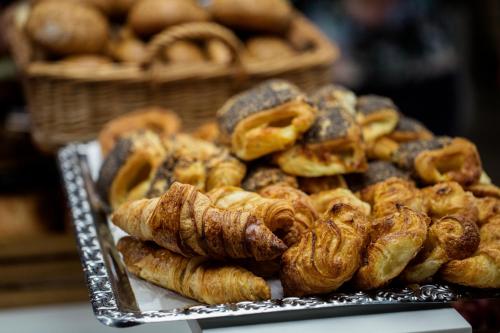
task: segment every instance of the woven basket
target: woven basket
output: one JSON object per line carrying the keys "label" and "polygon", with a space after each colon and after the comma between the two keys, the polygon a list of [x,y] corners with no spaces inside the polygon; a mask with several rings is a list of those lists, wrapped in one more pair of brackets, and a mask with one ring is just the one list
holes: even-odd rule
{"label": "woven basket", "polygon": [[[32,134],[35,142],[42,150],[51,152],[67,142],[94,139],[104,123],[117,116],[141,107],[152,105],[162,106],[177,111],[183,121],[183,127],[188,130],[213,118],[217,110],[230,96],[268,78],[282,78],[293,82],[307,92],[332,81],[331,66],[339,52],[326,37],[303,16],[296,14],[291,27],[312,45],[311,50],[290,58],[267,61],[243,63],[239,58],[243,45],[230,30],[211,22],[188,23],[172,27],[154,37],[148,46],[149,59],[143,67],[117,66],[101,67],[91,70],[62,64],[32,61],[32,49],[25,35],[19,29],[10,39],[14,58],[22,70],[25,93],[32,120]],[[234,52],[234,63],[230,65],[204,64],[198,65],[160,65],[156,60],[164,47],[179,39],[194,39],[199,38],[216,38],[222,41]]]}

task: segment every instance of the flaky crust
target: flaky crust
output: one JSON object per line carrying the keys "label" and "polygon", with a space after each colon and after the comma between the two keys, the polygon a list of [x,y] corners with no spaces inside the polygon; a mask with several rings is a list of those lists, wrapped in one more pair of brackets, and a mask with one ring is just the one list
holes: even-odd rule
{"label": "flaky crust", "polygon": [[471,192],[477,197],[493,197],[499,199],[500,199],[500,188],[497,186],[493,184],[478,183],[467,187],[467,190]]}
{"label": "flaky crust", "polygon": [[354,192],[362,190],[370,186],[375,184],[386,180],[392,177],[402,178],[403,179],[410,180],[410,173],[403,170],[394,165],[393,163],[385,161],[372,161],[368,163],[368,169],[364,173],[356,174],[350,174],[346,176],[346,178],[349,188]]}
{"label": "flaky crust", "polygon": [[384,97],[373,95],[367,95],[361,96],[357,99],[356,109],[357,111],[356,120],[362,129],[363,137],[366,142],[373,142],[377,139],[392,132],[397,125],[399,118],[399,112],[397,108],[391,100]]}
{"label": "flaky crust", "polygon": [[248,212],[215,208],[208,197],[199,192],[191,185],[182,184],[175,182],[168,191],[159,198],[138,200],[124,204],[112,214],[111,219],[113,223],[131,235],[143,240],[150,240],[169,250],[187,257],[191,257],[199,255],[217,258],[254,258],[258,260],[271,260],[280,255],[287,247],[265,226],[263,222]]}
{"label": "flaky crust", "polygon": [[191,135],[195,138],[211,142],[217,142],[220,134],[220,131],[217,122],[213,121],[212,121],[201,125],[192,131]]}
{"label": "flaky crust", "polygon": [[216,207],[224,209],[248,211],[264,222],[264,223],[272,232],[279,229],[284,230],[288,228],[292,225],[294,218],[294,210],[292,204],[286,200],[265,198],[254,192],[249,192],[233,186],[224,186],[212,190],[206,194]]}
{"label": "flaky crust", "polygon": [[217,113],[217,118],[223,137],[227,137],[231,143],[232,151],[240,158],[244,160],[252,160],[270,153],[288,148],[311,126],[316,116],[317,110],[312,104],[308,102],[306,96],[296,87],[286,81],[278,80],[271,80],[263,83],[250,90],[239,94],[229,99]]}
{"label": "flaky crust", "polygon": [[274,184],[276,185],[271,185],[264,188],[258,192],[264,197],[269,198],[286,200],[292,204],[294,211],[294,217],[292,225],[285,230],[285,234],[282,238],[287,246],[290,246],[298,242],[304,233],[311,229],[313,225],[318,218],[318,213],[315,209],[311,199],[303,192],[298,189],[289,186],[285,184]]}
{"label": "flaky crust", "polygon": [[350,114],[354,116],[356,112],[356,108],[357,98],[355,94],[350,90],[342,86],[335,84],[329,84],[320,88],[313,93],[311,97],[312,101],[321,109],[326,109],[339,106],[346,110]]}
{"label": "flaky crust", "polygon": [[218,187],[231,186],[239,187],[245,176],[246,172],[246,166],[237,159],[230,155],[223,155],[221,156],[215,157],[208,161],[206,191],[209,191]]}
{"label": "flaky crust", "polygon": [[335,290],[352,277],[361,263],[362,253],[368,239],[369,227],[369,221],[364,215],[353,207],[342,203],[332,205],[331,210],[324,214],[315,225],[314,229],[305,234],[298,243],[285,252],[282,258],[282,267],[280,276],[286,296],[299,296],[331,292]]}
{"label": "flaky crust", "polygon": [[376,219],[372,225],[371,242],[368,246],[364,263],[359,270],[354,278],[354,282],[357,287],[364,290],[377,288],[387,284],[401,273],[406,266],[417,254],[420,250],[427,236],[427,226],[429,223],[429,219],[425,214],[416,212],[407,207],[397,204],[395,212]]}
{"label": "flaky crust", "polygon": [[296,176],[292,176],[285,173],[279,168],[270,166],[264,166],[257,166],[250,169],[242,183],[242,187],[248,191],[257,192],[265,187],[270,185],[281,184],[287,185],[291,187],[298,187]]}
{"label": "flaky crust", "polygon": [[347,183],[342,175],[336,175],[332,176],[312,177],[299,177],[298,180],[299,184],[299,188],[303,191],[308,194],[312,194],[335,189],[338,188],[348,188]]}
{"label": "flaky crust", "polygon": [[209,304],[217,304],[244,301],[255,301],[269,299],[271,295],[269,287],[263,279],[256,276],[241,267],[217,265],[208,262],[203,257],[187,258],[170,251],[141,241],[130,237],[121,238],[117,245],[118,250],[122,253],[125,264],[131,273],[158,285],[174,291],[184,296]]}
{"label": "flaky crust", "polygon": [[342,188],[324,191],[314,194],[310,196],[312,202],[316,210],[321,214],[325,213],[330,209],[332,204],[339,203],[344,203],[352,206],[356,208],[366,216],[370,216],[371,211],[371,207],[368,203],[364,202],[357,197],[348,189]]}
{"label": "flaky crust", "polygon": [[478,217],[477,222],[478,225],[482,225],[488,223],[490,219],[495,218],[500,215],[500,199],[492,197],[486,197],[482,198],[475,198],[475,205],[477,209],[478,213]]}
{"label": "flaky crust", "polygon": [[464,191],[462,187],[456,182],[445,182],[421,189],[428,204],[428,213],[431,218],[440,218],[447,215],[459,215],[468,217],[471,221],[476,222],[478,221],[478,211],[476,205],[476,200],[473,195],[469,192]]}

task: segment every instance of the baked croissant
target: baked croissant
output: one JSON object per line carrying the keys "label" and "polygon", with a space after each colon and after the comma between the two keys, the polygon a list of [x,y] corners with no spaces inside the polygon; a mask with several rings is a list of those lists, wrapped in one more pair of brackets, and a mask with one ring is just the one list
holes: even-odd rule
{"label": "baked croissant", "polygon": [[325,176],[354,172],[358,172],[366,170],[367,166],[364,150],[364,146],[361,135],[361,131],[351,115],[345,110],[339,106],[320,110],[314,123],[299,143],[284,151],[276,154],[275,160],[282,170],[288,173],[300,176],[312,177]]}
{"label": "baked croissant", "polygon": [[292,225],[285,230],[285,234],[282,238],[287,246],[290,246],[298,242],[304,233],[312,228],[313,224],[317,220],[318,215],[309,196],[298,189],[289,186],[285,184],[274,184],[276,185],[271,185],[264,188],[259,192],[264,198],[280,199],[288,201],[292,204],[294,211],[294,217]]}
{"label": "baked croissant", "polygon": [[444,182],[422,189],[423,194],[426,199],[428,207],[428,213],[431,218],[440,218],[447,215],[460,215],[468,217],[472,222],[477,222],[478,218],[478,211],[476,205],[476,200],[473,195],[469,192],[464,191],[460,184],[453,182]]}
{"label": "baked croissant", "polygon": [[460,260],[453,260],[444,265],[440,272],[441,277],[446,281],[462,285],[479,288],[500,288],[500,218],[497,217],[492,219],[480,228],[480,243],[479,248],[474,255],[468,258]]}
{"label": "baked croissant", "polygon": [[393,101],[388,98],[372,95],[358,96],[356,107],[357,112],[356,116],[356,120],[362,129],[363,137],[366,142],[373,142],[377,139],[392,132],[397,125],[399,118],[399,112]]}
{"label": "baked croissant", "polygon": [[257,192],[269,185],[279,184],[283,184],[292,187],[298,187],[297,180],[295,176],[288,175],[278,168],[270,166],[258,166],[250,169],[242,183],[243,188],[248,191]]}
{"label": "baked croissant", "polygon": [[165,288],[175,291],[182,295],[207,304],[217,304],[244,301],[254,301],[270,299],[271,295],[269,287],[263,279],[254,275],[241,267],[216,265],[208,262],[206,258],[201,257],[187,258],[149,243],[143,242],[132,237],[125,237],[119,240],[117,247],[122,254],[124,262],[131,273]]}
{"label": "baked croissant", "polygon": [[429,140],[417,140],[401,144],[392,156],[393,161],[400,167],[410,170],[424,182],[430,184],[446,181],[455,181],[463,185],[469,185],[475,183],[479,180],[482,171],[480,158],[475,145],[466,139],[460,138],[437,137]]}
{"label": "baked croissant", "polygon": [[371,242],[367,248],[365,262],[361,267],[355,276],[354,281],[355,285],[363,290],[378,288],[388,283],[400,274],[406,266],[419,252],[427,236],[427,226],[430,220],[425,214],[417,212],[403,205],[397,204],[396,211],[391,214],[375,219],[372,225]]}
{"label": "baked croissant", "polygon": [[475,204],[478,213],[478,217],[477,221],[478,225],[482,225],[488,223],[490,219],[500,215],[500,199],[495,198],[491,197],[486,197],[482,198],[475,198]]}
{"label": "baked croissant", "polygon": [[336,175],[332,176],[312,177],[299,177],[298,180],[299,184],[299,188],[303,191],[308,194],[312,194],[317,193],[324,191],[333,190],[339,188],[348,188],[347,183],[342,175]]}
{"label": "baked croissant", "polygon": [[365,215],[369,216],[371,212],[371,208],[369,204],[361,200],[357,197],[348,189],[342,188],[332,190],[324,191],[314,194],[310,196],[312,202],[317,212],[321,214],[328,211],[331,205],[335,203],[344,203],[352,206],[356,208]]}
{"label": "baked croissant", "polygon": [[99,173],[99,177],[97,183],[97,188],[101,196],[104,200],[109,202],[112,208],[116,208],[126,201],[133,200],[145,197],[148,190],[150,181],[154,175],[156,169],[160,164],[167,152],[160,139],[156,134],[146,131],[147,132],[134,133],[128,137],[120,139],[105,159]]}
{"label": "baked croissant", "polygon": [[427,203],[422,193],[415,186],[413,182],[399,178],[392,177],[384,181],[371,186],[367,189],[361,191],[361,199],[372,204],[372,215],[375,217],[382,217],[400,211],[400,206],[405,206],[417,212],[425,213],[427,210]]}
{"label": "baked croissant", "polygon": [[243,179],[244,179],[246,172],[246,166],[237,159],[229,155],[225,154],[220,156],[215,157],[208,161],[208,165],[206,187],[206,192],[216,188],[226,186],[240,186]]}
{"label": "baked croissant", "polygon": [[318,105],[319,109],[325,109],[340,106],[350,114],[355,117],[356,111],[357,96],[353,92],[342,86],[334,84],[329,84],[322,87],[315,91],[311,98],[316,105]]}
{"label": "baked croissant", "polygon": [[438,271],[442,265],[451,260],[456,259],[463,259],[469,257],[477,250],[479,243],[479,231],[476,224],[466,216],[460,215],[447,215],[437,220],[429,227],[428,236],[423,249],[411,263],[406,267],[401,276],[404,281],[408,283],[418,283],[423,282],[434,275]]}
{"label": "baked croissant", "polygon": [[232,151],[240,158],[244,160],[252,160],[270,153],[288,148],[311,126],[314,121],[317,111],[315,107],[309,102],[304,94],[295,86],[283,80],[269,80],[249,90],[230,98],[217,113],[218,123],[224,138],[231,143]]}
{"label": "baked croissant", "polygon": [[170,189],[159,198],[137,200],[122,205],[111,215],[111,221],[116,225],[129,234],[145,241],[150,240],[169,250],[187,257],[200,256],[210,256],[216,258],[254,258],[259,261],[273,259],[282,254],[287,247],[265,226],[263,222],[248,212],[216,208],[208,197],[199,192],[191,185],[176,183],[171,185]]}
{"label": "baked croissant", "polygon": [[236,187],[230,186],[224,186],[212,190],[206,194],[215,206],[222,209],[239,210],[251,212],[255,217],[263,221],[266,226],[272,231],[280,230],[284,230],[292,225],[294,217],[294,210],[292,204],[284,200],[265,198],[254,192],[248,192]]}
{"label": "baked croissant", "polygon": [[370,186],[375,184],[386,180],[392,177],[395,177],[408,180],[410,179],[410,173],[403,170],[394,165],[393,163],[385,161],[372,161],[368,163],[368,169],[363,173],[346,175],[346,180],[349,188],[354,192],[362,190]]}
{"label": "baked croissant", "polygon": [[283,287],[286,296],[300,296],[314,294],[327,293],[335,290],[352,277],[360,265],[362,258],[362,253],[367,243],[370,224],[368,218],[354,207],[341,203],[335,203],[314,225],[312,230],[303,235],[300,241],[286,251],[282,258],[282,266],[280,277]]}

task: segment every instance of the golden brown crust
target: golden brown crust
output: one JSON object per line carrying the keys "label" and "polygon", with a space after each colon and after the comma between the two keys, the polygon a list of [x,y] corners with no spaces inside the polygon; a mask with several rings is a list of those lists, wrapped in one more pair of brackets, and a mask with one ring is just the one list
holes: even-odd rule
{"label": "golden brown crust", "polygon": [[342,86],[334,84],[329,84],[320,88],[313,93],[311,97],[312,101],[317,105],[319,109],[326,109],[340,106],[342,108],[347,111],[350,115],[354,116],[356,112],[355,108],[356,108],[357,97],[353,92]]}
{"label": "golden brown crust", "polygon": [[493,184],[489,184],[479,183],[467,187],[466,189],[474,194],[475,197],[492,197],[498,199],[500,199],[500,188]]}
{"label": "golden brown crust", "polygon": [[103,155],[106,156],[113,147],[118,139],[124,136],[129,135],[133,132],[138,131],[150,130],[162,136],[169,136],[178,132],[181,126],[181,120],[176,114],[166,109],[159,107],[146,107],[123,115],[112,120],[105,125],[99,134],[99,141]]}
{"label": "golden brown crust", "polygon": [[338,188],[348,188],[347,183],[342,175],[333,175],[335,176],[312,177],[298,177],[299,184],[299,188],[303,191],[308,194],[312,194],[335,189]]}
{"label": "golden brown crust", "polygon": [[286,296],[299,296],[331,292],[335,290],[352,277],[361,263],[362,253],[368,239],[369,227],[369,221],[362,213],[350,206],[342,203],[333,205],[330,211],[323,215],[311,231],[305,234],[300,241],[285,252],[282,258],[282,267],[280,276]]}
{"label": "golden brown crust", "polygon": [[131,237],[125,237],[119,240],[117,247],[122,254],[128,270],[139,277],[176,292],[184,296],[209,304],[217,304],[244,301],[255,301],[269,299],[271,295],[269,287],[263,279],[256,276],[244,269],[236,266],[225,266],[208,263],[206,259],[201,257],[187,258],[156,246],[138,240]]}
{"label": "golden brown crust", "polygon": [[189,257],[200,255],[218,258],[254,258],[258,260],[270,260],[279,256],[287,247],[265,226],[263,222],[248,212],[215,208],[208,197],[195,190],[194,186],[177,183],[172,184],[168,191],[159,198],[138,200],[124,204],[112,214],[111,219],[113,223],[131,235],[143,240],[151,240],[173,252]]}
{"label": "golden brown crust", "polygon": [[245,176],[246,172],[246,166],[237,159],[229,155],[221,155],[223,156],[215,157],[207,162],[208,169],[207,173],[206,192],[219,187],[230,186],[239,187]]}
{"label": "golden brown crust", "polygon": [[242,186],[245,190],[254,192],[258,192],[265,187],[271,185],[278,184],[282,184],[287,185],[291,187],[298,187],[296,177],[289,175],[285,173],[280,169],[275,167],[263,165],[264,166],[258,166],[251,168],[243,181]]}
{"label": "golden brown crust", "polygon": [[272,231],[288,229],[292,224],[294,220],[294,210],[292,204],[286,200],[265,198],[254,192],[248,192],[236,187],[230,186],[224,186],[212,190],[206,194],[217,208],[232,210],[239,210],[251,212],[254,216],[263,221],[266,226]]}
{"label": "golden brown crust", "polygon": [[478,213],[478,217],[477,224],[482,225],[488,223],[491,219],[500,216],[500,199],[495,198],[491,197],[486,197],[484,198],[477,198],[474,200]]}
{"label": "golden brown crust", "polygon": [[217,122],[213,121],[212,122],[208,122],[196,128],[191,134],[193,137],[199,139],[211,142],[217,142],[218,139],[220,134],[219,128]]}
{"label": "golden brown crust", "polygon": [[398,204],[394,213],[375,219],[372,225],[371,242],[367,249],[365,262],[361,267],[354,278],[354,282],[357,287],[363,290],[377,288],[387,284],[401,273],[406,266],[417,254],[424,243],[427,236],[427,226],[429,223],[429,219],[425,214],[416,212],[409,208]]}
{"label": "golden brown crust", "polygon": [[371,211],[371,207],[368,203],[364,202],[357,197],[348,189],[340,188],[337,189],[329,190],[316,193],[311,195],[310,198],[316,210],[321,214],[322,214],[328,211],[334,203],[344,203],[349,205],[357,209],[361,212],[366,216],[370,216]]}
{"label": "golden brown crust", "polygon": [[354,192],[362,190],[370,186],[375,184],[386,180],[392,177],[395,177],[407,180],[410,180],[410,173],[403,170],[399,168],[392,163],[385,161],[372,161],[368,163],[368,168],[365,173],[355,174],[350,174],[346,176],[347,183],[349,188]]}
{"label": "golden brown crust", "polygon": [[362,129],[363,137],[366,142],[372,142],[379,138],[392,132],[396,128],[399,118],[399,112],[397,108],[389,98],[373,95],[364,95],[366,96],[361,96],[357,99],[356,110],[357,108],[356,120]]}
{"label": "golden brown crust", "polygon": [[421,189],[427,201],[428,207],[428,213],[431,218],[440,218],[447,215],[460,215],[465,216],[474,222],[477,222],[478,218],[478,211],[476,205],[476,201],[472,194],[463,190],[463,188],[457,182],[443,182],[427,188]]}

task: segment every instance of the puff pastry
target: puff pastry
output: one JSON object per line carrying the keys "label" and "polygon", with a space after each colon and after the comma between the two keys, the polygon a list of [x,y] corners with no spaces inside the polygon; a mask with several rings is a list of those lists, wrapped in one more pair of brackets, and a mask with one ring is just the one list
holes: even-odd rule
{"label": "puff pastry", "polygon": [[228,154],[223,154],[209,160],[207,163],[207,171],[206,192],[216,188],[226,186],[235,186],[239,187],[246,174],[246,166],[237,159]]}
{"label": "puff pastry", "polygon": [[339,106],[348,112],[354,117],[356,113],[356,108],[357,98],[355,94],[350,90],[342,86],[333,84],[329,84],[322,87],[315,91],[311,98],[312,98],[313,102],[317,105],[319,109],[326,109]]}
{"label": "puff pastry", "polygon": [[356,120],[362,129],[363,137],[366,142],[373,142],[377,139],[392,132],[396,128],[399,118],[399,113],[398,109],[393,102],[389,98],[373,95],[358,96],[356,107],[357,112],[356,116]]}
{"label": "puff pastry", "polygon": [[263,222],[248,212],[216,208],[211,202],[209,198],[196,190],[193,186],[174,182],[168,191],[158,198],[137,200],[123,204],[111,215],[111,221],[116,225],[129,234],[145,241],[150,240],[169,250],[187,257],[200,256],[210,256],[214,258],[253,258],[260,261],[273,259],[281,255],[287,247],[265,226]]}
{"label": "puff pastry", "polygon": [[499,199],[500,199],[500,188],[497,186],[493,184],[478,183],[467,187],[467,190],[471,192],[477,197],[493,197]]}
{"label": "puff pastry", "polygon": [[283,80],[269,80],[249,90],[230,98],[217,113],[218,123],[223,136],[231,143],[232,151],[240,158],[244,160],[252,160],[270,153],[288,148],[313,124],[317,111],[315,107],[308,101],[306,97],[297,87]]}
{"label": "puff pastry", "polygon": [[120,139],[105,159],[99,173],[99,177],[97,183],[97,189],[101,197],[104,201],[109,202],[112,208],[117,208],[123,203],[127,201],[145,197],[149,187],[150,182],[154,175],[156,169],[160,164],[167,152],[160,139],[157,135],[148,131],[147,132],[135,133],[125,138]]}
{"label": "puff pastry", "polygon": [[387,284],[401,273],[407,265],[419,252],[427,236],[427,226],[430,220],[425,214],[417,212],[405,206],[398,204],[394,213],[375,219],[372,224],[371,241],[367,248],[365,262],[358,271],[354,278],[354,284],[359,288],[364,290],[377,288]]}
{"label": "puff pastry", "polygon": [[476,200],[473,195],[469,192],[464,191],[460,184],[453,182],[444,182],[422,189],[423,194],[427,201],[429,216],[433,218],[440,218],[447,215],[457,215],[466,216],[475,223],[478,219],[478,211],[476,205]]}
{"label": "puff pastry", "polygon": [[478,217],[477,221],[478,225],[482,225],[488,223],[490,219],[494,218],[500,215],[500,199],[492,197],[487,197],[483,198],[475,198],[475,204],[478,213]]}
{"label": "puff pastry", "polygon": [[217,122],[213,121],[214,122],[209,122],[202,125],[196,128],[191,134],[193,137],[199,139],[211,142],[217,142],[220,134],[219,128]]}
{"label": "puff pastry", "polygon": [[355,172],[360,172],[366,170],[367,166],[362,138],[360,129],[350,114],[341,107],[334,107],[326,109],[320,109],[317,117],[313,125],[305,134],[300,142],[286,151],[278,153],[275,157],[275,161],[285,172],[300,176],[312,177],[325,176]]}
{"label": "puff pastry", "polygon": [[386,180],[392,177],[395,177],[403,179],[410,180],[410,173],[397,167],[393,163],[385,161],[372,161],[368,163],[368,169],[363,173],[346,175],[346,180],[349,187],[354,192],[362,190],[371,186],[375,184]]}
{"label": "puff pastry", "polygon": [[287,185],[291,187],[298,187],[296,176],[292,176],[285,173],[280,169],[272,166],[261,165],[250,169],[242,183],[242,187],[247,191],[258,192],[267,186],[277,184],[282,184]]}
{"label": "puff pastry", "polygon": [[292,204],[294,211],[294,217],[292,225],[286,229],[283,238],[282,238],[287,246],[290,246],[298,242],[305,232],[311,229],[318,217],[317,211],[314,207],[313,203],[308,195],[298,189],[291,187],[285,184],[274,184],[276,185],[271,185],[264,188],[259,192],[263,197],[267,198],[280,199],[288,201]]}
{"label": "puff pastry", "polygon": [[370,225],[368,218],[352,206],[341,203],[337,203],[316,222],[313,229],[302,236],[300,241],[285,252],[282,258],[282,266],[280,277],[286,296],[300,296],[314,294],[327,293],[335,290],[352,277],[361,264],[362,260],[362,253],[367,243]]}
{"label": "puff pastry", "polygon": [[248,192],[233,186],[224,186],[212,190],[206,194],[216,207],[223,209],[248,211],[264,222],[264,224],[272,231],[288,229],[292,224],[294,219],[294,209],[290,202],[285,200],[265,198],[254,192]]}
{"label": "puff pastry", "polygon": [[245,301],[256,301],[270,299],[271,295],[269,287],[263,279],[240,267],[209,263],[206,258],[201,257],[187,258],[151,244],[129,237],[125,237],[119,240],[117,247],[121,253],[128,270],[139,277],[176,292],[182,295],[207,304],[218,304]]}
{"label": "puff pastry", "polygon": [[303,191],[308,194],[312,194],[335,189],[338,188],[348,188],[346,181],[342,175],[335,175],[333,176],[311,177],[298,177],[299,188]]}
{"label": "puff pastry", "polygon": [[424,182],[430,184],[446,181],[455,181],[463,185],[469,185],[475,183],[479,180],[482,171],[480,158],[475,145],[466,139],[460,138],[437,137],[429,140],[417,140],[401,144],[393,155],[393,161],[401,167],[410,170]]}
{"label": "puff pastry", "polygon": [[369,204],[361,200],[357,197],[348,189],[342,188],[337,189],[329,190],[313,194],[310,197],[313,204],[316,210],[321,214],[328,211],[331,205],[335,203],[344,203],[353,206],[365,215],[369,216],[371,212],[371,208]]}

